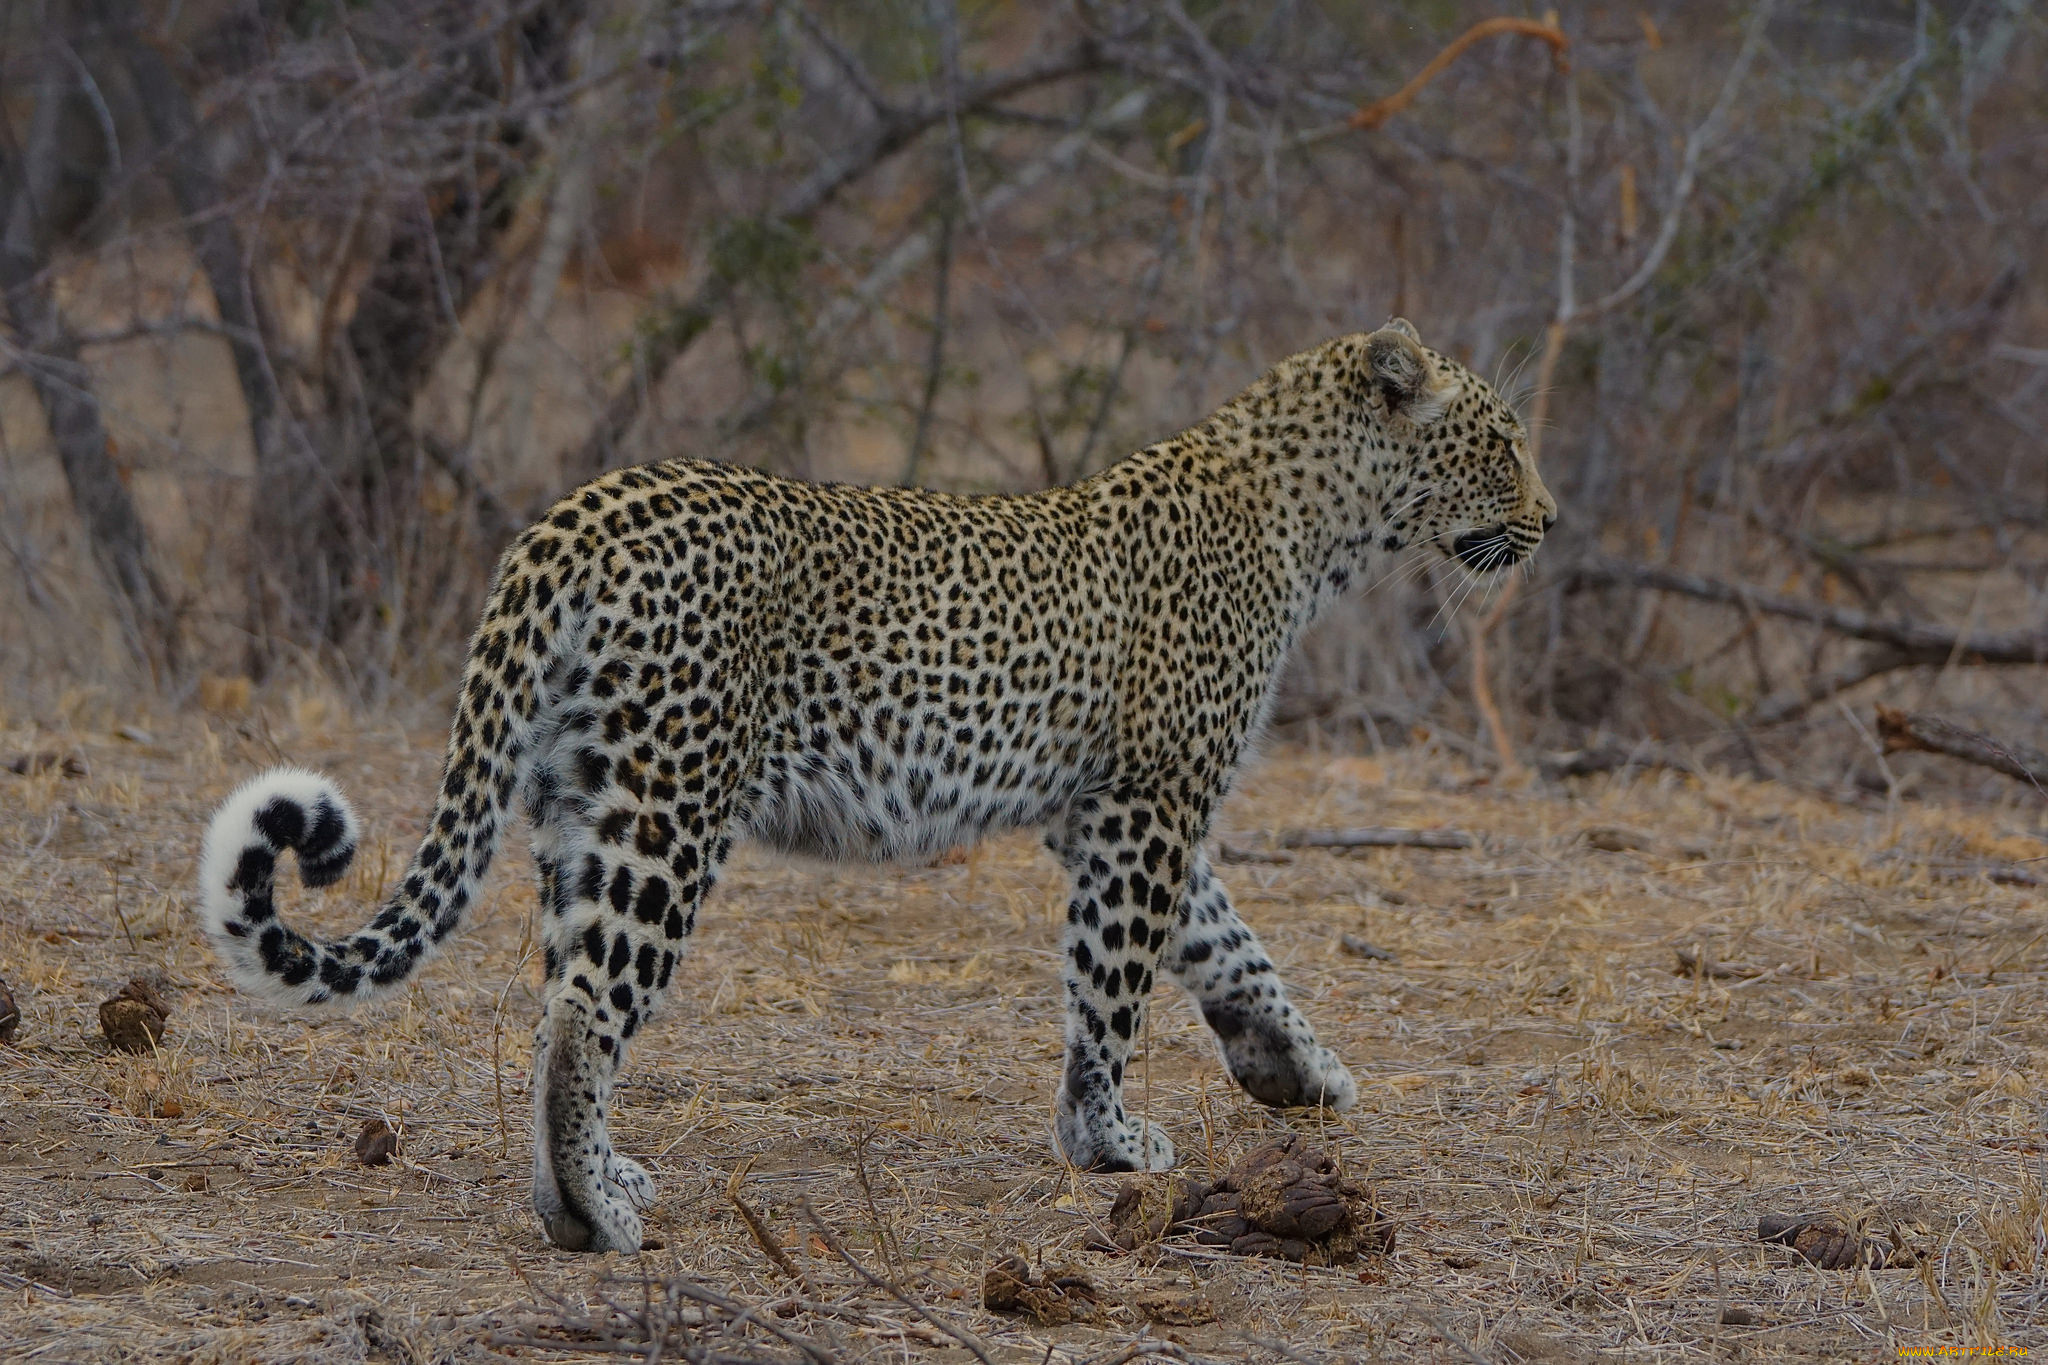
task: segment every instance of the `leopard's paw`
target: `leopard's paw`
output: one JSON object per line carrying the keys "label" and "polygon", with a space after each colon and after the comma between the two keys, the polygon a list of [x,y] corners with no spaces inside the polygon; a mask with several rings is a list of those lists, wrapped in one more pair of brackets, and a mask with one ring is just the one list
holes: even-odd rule
{"label": "leopard's paw", "polygon": [[639,1162],[614,1154],[607,1160],[604,1178],[609,1191],[622,1198],[636,1210],[645,1211],[653,1207],[657,1198],[654,1180]]}

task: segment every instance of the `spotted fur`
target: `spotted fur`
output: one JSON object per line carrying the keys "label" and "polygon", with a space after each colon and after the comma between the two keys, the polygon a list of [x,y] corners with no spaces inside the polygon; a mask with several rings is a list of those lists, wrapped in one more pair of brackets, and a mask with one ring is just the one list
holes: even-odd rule
{"label": "spotted fur", "polygon": [[287,1004],[320,1005],[361,999],[406,981],[461,922],[519,795],[530,818],[542,885],[546,987],[534,1061],[535,1208],[555,1243],[573,1249],[637,1250],[653,1184],[609,1145],[605,1114],[626,1049],[668,988],[705,899],[738,838],[834,859],[922,859],[994,829],[1038,826],[1072,878],[1065,942],[1066,1054],[1054,1136],[1065,1159],[1096,1170],[1162,1169],[1174,1161],[1170,1140],[1126,1109],[1121,1087],[1157,970],[1172,976],[1201,1008],[1232,1077],[1266,1104],[1349,1106],[1356,1086],[1299,1012],[1201,851],[1210,823],[1268,709],[1281,662],[1320,605],[1351,583],[1374,556],[1426,545],[1483,572],[1530,555],[1555,515],[1514,414],[1485,384],[1396,321],[1289,358],[1205,421],[1076,485],[1025,496],[983,497],[795,483],[750,470],[682,460],[613,472],[567,496],[507,549],[471,649],[430,826],[399,886],[364,929],[335,941],[313,941],[281,922],[271,899],[276,860],[288,848],[311,885],[338,878],[356,842],[355,817],[327,779],[288,769],[262,775],[229,798],[209,829],[202,866],[204,921],[238,985]]}

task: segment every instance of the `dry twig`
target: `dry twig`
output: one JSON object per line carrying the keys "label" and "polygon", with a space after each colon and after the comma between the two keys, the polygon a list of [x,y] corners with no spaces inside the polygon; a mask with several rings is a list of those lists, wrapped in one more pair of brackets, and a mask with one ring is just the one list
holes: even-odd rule
{"label": "dry twig", "polygon": [[742,1219],[756,1243],[773,1264],[808,1294],[816,1291],[779,1242],[761,1214],[748,1203],[740,1191],[746,1168],[735,1169],[727,1189],[728,1198]]}
{"label": "dry twig", "polygon": [[985,1365],[994,1365],[987,1343],[975,1333],[951,1322],[910,1295],[893,1280],[877,1276],[852,1256],[807,1199],[803,1205],[804,1213],[828,1249],[872,1286],[885,1292],[937,1329],[958,1341]]}

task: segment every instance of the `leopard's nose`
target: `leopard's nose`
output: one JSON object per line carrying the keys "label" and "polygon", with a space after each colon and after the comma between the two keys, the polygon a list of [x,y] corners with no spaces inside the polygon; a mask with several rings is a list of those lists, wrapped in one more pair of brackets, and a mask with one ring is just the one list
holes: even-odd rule
{"label": "leopard's nose", "polygon": [[1547,535],[1557,522],[1557,514],[1553,511],[1544,515],[1541,523],[1543,532]]}

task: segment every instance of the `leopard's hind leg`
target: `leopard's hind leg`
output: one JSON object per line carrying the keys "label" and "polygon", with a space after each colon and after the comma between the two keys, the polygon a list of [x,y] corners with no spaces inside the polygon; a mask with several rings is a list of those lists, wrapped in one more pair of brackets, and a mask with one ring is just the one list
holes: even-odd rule
{"label": "leopard's hind leg", "polygon": [[[655,1013],[744,816],[737,806],[750,778],[746,757],[753,749],[742,692],[718,691],[723,676],[699,661],[661,669],[660,678],[695,677],[699,686],[678,692],[661,685],[604,689],[605,667],[583,685],[535,786],[536,849],[546,900],[546,992],[534,1057],[534,1205],[551,1241],[565,1249],[637,1251],[643,1238],[639,1212],[653,1205],[654,1183],[641,1166],[614,1152],[608,1127],[611,1094],[631,1039]],[[728,719],[723,731],[700,723],[710,713]]]}
{"label": "leopard's hind leg", "polygon": [[[554,1243],[571,1250],[637,1250],[642,1236],[638,1212],[653,1205],[653,1181],[638,1164],[615,1153],[608,1128],[611,1094],[631,1039],[653,1016],[679,962],[701,905],[730,846],[731,813],[701,808],[695,816],[614,804],[592,824],[568,828],[556,836],[563,849],[544,878],[556,884],[546,935],[548,981],[534,1060],[535,1208]],[[606,837],[622,819],[630,826],[622,839]],[[676,827],[678,815],[695,834],[683,834]]]}

